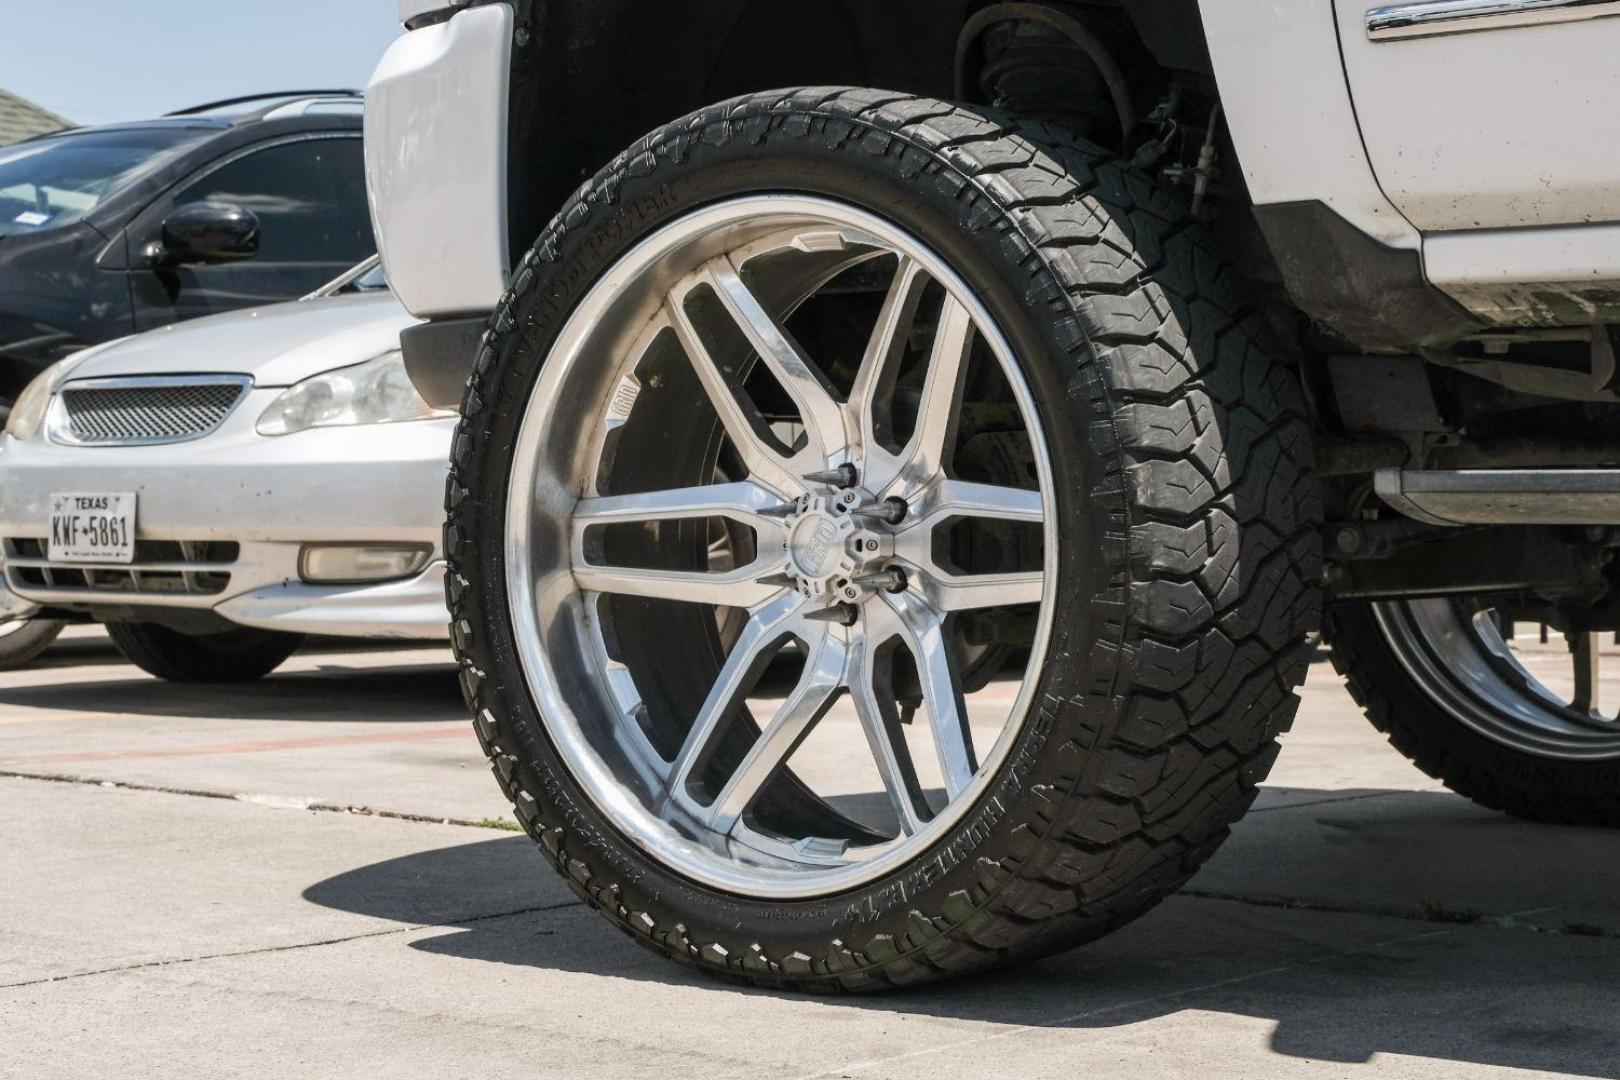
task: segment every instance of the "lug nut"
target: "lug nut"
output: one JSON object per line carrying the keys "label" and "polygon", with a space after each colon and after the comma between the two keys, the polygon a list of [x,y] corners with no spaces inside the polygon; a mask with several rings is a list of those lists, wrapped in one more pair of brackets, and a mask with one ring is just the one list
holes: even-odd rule
{"label": "lug nut", "polygon": [[897,525],[904,521],[909,509],[904,500],[896,497],[891,497],[880,501],[875,500],[861,504],[852,508],[851,513],[893,525]]}
{"label": "lug nut", "polygon": [[903,570],[897,567],[887,567],[879,571],[856,577],[851,582],[856,585],[892,592],[903,592],[908,586],[908,580]]}
{"label": "lug nut", "polygon": [[852,604],[840,603],[825,609],[807,613],[804,617],[810,620],[835,623],[845,626],[854,626],[859,618],[859,609]]}
{"label": "lug nut", "polygon": [[812,483],[845,489],[856,487],[859,481],[858,471],[853,464],[844,463],[833,469],[804,474],[803,479]]}

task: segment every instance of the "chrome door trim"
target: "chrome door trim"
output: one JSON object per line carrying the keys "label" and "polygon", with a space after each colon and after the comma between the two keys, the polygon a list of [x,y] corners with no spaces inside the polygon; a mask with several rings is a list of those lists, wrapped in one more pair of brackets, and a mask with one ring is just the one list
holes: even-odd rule
{"label": "chrome door trim", "polygon": [[1620,16],[1620,0],[1425,0],[1421,2],[1382,6],[1369,10],[1366,17],[1368,37],[1375,42],[1394,41],[1488,30],[1529,27]]}

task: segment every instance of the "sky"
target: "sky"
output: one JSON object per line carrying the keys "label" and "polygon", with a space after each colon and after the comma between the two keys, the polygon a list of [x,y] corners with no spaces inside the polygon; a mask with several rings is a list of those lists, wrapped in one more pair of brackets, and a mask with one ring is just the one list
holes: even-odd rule
{"label": "sky", "polygon": [[273,90],[363,88],[382,53],[399,32],[397,0],[0,0],[0,87],[83,125],[141,119],[208,101]]}

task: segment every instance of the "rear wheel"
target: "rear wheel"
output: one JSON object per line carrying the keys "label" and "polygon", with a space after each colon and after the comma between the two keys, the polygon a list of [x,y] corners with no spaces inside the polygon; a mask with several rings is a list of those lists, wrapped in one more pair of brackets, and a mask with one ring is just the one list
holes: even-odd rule
{"label": "rear wheel", "polygon": [[110,623],[105,626],[110,637],[126,658],[149,674],[170,681],[186,683],[229,683],[255,681],[271,673],[298,649],[305,639],[300,635],[245,628],[206,634],[187,634],[154,623]]}
{"label": "rear wheel", "polygon": [[7,622],[0,622],[0,670],[13,670],[29,664],[54,643],[66,626],[62,621],[43,619],[18,619]]}
{"label": "rear wheel", "polygon": [[1424,771],[1482,805],[1533,820],[1592,825],[1620,826],[1620,702],[1602,702],[1600,675],[1606,634],[1582,633],[1566,637],[1554,630],[1543,643],[1538,625],[1507,621],[1489,601],[1444,599],[1334,605],[1327,623],[1333,662],[1375,726],[1389,736],[1391,743]]}
{"label": "rear wheel", "polygon": [[1206,239],[1176,200],[1089,147],[1051,131],[937,102],[869,91],[812,90],[747,98],[695,114],[636,145],[576,195],[519,268],[467,392],[449,487],[452,631],[480,738],[523,824],[582,896],[643,944],[682,962],[740,979],[815,990],[866,989],[926,980],[1081,943],[1140,913],[1191,875],[1250,802],[1292,715],[1315,605],[1317,495],[1295,390]]}

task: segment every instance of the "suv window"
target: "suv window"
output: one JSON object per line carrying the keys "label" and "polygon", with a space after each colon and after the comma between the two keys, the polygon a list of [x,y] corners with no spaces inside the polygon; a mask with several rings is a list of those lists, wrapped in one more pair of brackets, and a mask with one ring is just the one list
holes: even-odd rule
{"label": "suv window", "polygon": [[200,140],[213,134],[213,130],[177,127],[73,133],[39,139],[0,149],[0,237],[67,225],[94,210],[102,202]]}
{"label": "suv window", "polygon": [[250,153],[213,171],[181,191],[174,201],[176,206],[199,201],[219,201],[237,204],[253,212],[260,219],[261,237],[258,261],[288,263],[313,262],[357,262],[376,251],[366,201],[361,140],[356,137],[310,139],[280,144]]}

